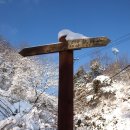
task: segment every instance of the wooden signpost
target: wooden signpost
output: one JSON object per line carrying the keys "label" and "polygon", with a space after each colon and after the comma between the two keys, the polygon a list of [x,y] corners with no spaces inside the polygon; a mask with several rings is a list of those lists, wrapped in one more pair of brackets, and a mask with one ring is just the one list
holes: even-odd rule
{"label": "wooden signpost", "polygon": [[42,46],[33,47],[29,48],[24,48],[24,49],[20,51],[20,54],[25,57],[26,56],[32,56],[36,55],[52,53],[59,52],[59,84],[58,101],[58,130],[73,130],[73,50],[78,50],[76,49],[95,47],[105,46],[111,41],[106,37],[101,37],[85,39],[67,40],[66,42],[65,37],[61,37],[59,40],[59,43],[46,45]]}

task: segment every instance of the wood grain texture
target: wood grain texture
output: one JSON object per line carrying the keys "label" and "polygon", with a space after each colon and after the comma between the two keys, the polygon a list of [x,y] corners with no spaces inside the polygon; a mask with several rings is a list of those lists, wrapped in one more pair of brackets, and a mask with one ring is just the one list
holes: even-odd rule
{"label": "wood grain texture", "polygon": [[19,52],[22,56],[31,56],[45,54],[58,52],[70,50],[74,50],[84,48],[98,47],[105,46],[111,41],[106,37],[98,37],[96,38],[83,39],[69,40],[65,42],[60,42],[56,44],[52,44],[41,46],[33,47],[29,48],[25,48]]}

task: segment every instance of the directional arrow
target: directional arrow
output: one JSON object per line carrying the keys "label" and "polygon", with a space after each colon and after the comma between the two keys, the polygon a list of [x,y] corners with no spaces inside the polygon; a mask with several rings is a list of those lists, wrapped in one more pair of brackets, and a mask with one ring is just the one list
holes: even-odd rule
{"label": "directional arrow", "polygon": [[25,48],[21,51],[20,52],[21,55],[24,56],[30,56],[43,54],[52,53],[64,51],[69,50],[74,50],[84,48],[98,47],[102,46],[106,46],[110,41],[107,37],[99,37],[95,38],[83,39],[69,40],[65,42],[62,42],[46,45],[34,47],[29,48]]}

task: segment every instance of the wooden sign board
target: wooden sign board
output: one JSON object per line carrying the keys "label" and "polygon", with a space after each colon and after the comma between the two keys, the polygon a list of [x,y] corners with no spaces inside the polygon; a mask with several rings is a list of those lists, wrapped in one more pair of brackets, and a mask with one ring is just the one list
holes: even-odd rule
{"label": "wooden sign board", "polygon": [[83,39],[69,40],[65,42],[60,42],[55,44],[51,44],[47,45],[34,47],[29,48],[25,48],[19,53],[23,56],[30,56],[43,54],[52,53],[63,51],[70,50],[74,50],[83,48],[98,47],[102,46],[106,46],[110,41],[107,37],[99,37],[95,38]]}

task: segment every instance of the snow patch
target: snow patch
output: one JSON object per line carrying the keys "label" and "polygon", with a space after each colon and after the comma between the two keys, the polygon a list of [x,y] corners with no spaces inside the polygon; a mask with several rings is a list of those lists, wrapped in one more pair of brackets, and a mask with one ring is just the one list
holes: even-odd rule
{"label": "snow patch", "polygon": [[90,95],[86,97],[86,101],[89,102],[93,99],[94,95]]}
{"label": "snow patch", "polygon": [[66,40],[70,40],[81,39],[89,39],[89,37],[83,35],[83,34],[72,32],[72,31],[68,29],[65,29],[61,30],[58,34],[58,38],[59,40],[62,36],[66,36]]}
{"label": "snow patch", "polygon": [[95,80],[99,80],[103,86],[110,85],[112,81],[108,76],[100,75],[101,76],[97,76],[94,80],[95,82]]}

